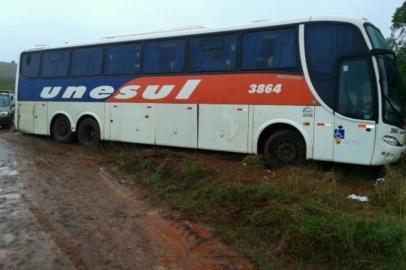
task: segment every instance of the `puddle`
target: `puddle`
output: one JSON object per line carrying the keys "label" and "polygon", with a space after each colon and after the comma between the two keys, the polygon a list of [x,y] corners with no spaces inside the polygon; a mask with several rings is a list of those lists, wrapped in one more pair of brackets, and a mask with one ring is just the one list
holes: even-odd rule
{"label": "puddle", "polygon": [[11,194],[0,195],[0,198],[7,199],[18,199],[22,196],[20,194],[16,193],[9,193]]}
{"label": "puddle", "polygon": [[8,245],[12,243],[13,241],[14,243],[15,237],[13,234],[6,233],[5,235],[4,233],[3,239],[6,245]]}
{"label": "puddle", "polygon": [[0,177],[5,176],[14,176],[18,174],[17,170],[14,170],[7,167],[0,167]]}

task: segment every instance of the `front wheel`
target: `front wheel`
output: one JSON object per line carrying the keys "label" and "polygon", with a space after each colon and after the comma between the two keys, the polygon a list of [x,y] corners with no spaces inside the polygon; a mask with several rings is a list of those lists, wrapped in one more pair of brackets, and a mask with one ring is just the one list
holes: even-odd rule
{"label": "front wheel", "polygon": [[100,141],[100,128],[97,122],[97,121],[92,118],[87,118],[80,122],[80,124],[78,130],[78,138],[81,145],[88,147],[97,147]]}
{"label": "front wheel", "polygon": [[305,143],[302,137],[299,133],[292,130],[281,130],[272,134],[268,139],[265,144],[264,153],[265,159],[268,165],[272,168],[276,169],[289,166],[299,166],[304,164],[306,157],[306,148]]}

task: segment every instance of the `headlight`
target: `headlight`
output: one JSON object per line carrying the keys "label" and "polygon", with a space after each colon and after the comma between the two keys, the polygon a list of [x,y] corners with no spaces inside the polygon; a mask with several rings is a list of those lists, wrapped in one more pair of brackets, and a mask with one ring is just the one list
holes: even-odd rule
{"label": "headlight", "polygon": [[401,145],[397,139],[391,136],[387,136],[387,135],[383,137],[383,140],[387,143],[394,146],[399,146]]}
{"label": "headlight", "polygon": [[8,112],[6,111],[2,111],[4,112],[0,112],[0,116],[4,117],[8,116]]}

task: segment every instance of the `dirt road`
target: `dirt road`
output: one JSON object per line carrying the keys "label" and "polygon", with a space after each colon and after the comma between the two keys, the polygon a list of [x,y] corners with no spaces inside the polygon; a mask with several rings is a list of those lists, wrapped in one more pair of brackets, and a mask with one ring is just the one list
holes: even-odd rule
{"label": "dirt road", "polygon": [[23,135],[0,129],[0,269],[165,269],[251,269],[247,261],[236,253],[213,238],[206,228],[200,225],[183,219],[171,212],[151,204],[146,198],[146,192],[120,184],[126,177],[122,175],[113,175],[107,172],[109,168],[103,168],[101,160],[95,155],[77,145],[64,145],[56,143],[49,139]]}

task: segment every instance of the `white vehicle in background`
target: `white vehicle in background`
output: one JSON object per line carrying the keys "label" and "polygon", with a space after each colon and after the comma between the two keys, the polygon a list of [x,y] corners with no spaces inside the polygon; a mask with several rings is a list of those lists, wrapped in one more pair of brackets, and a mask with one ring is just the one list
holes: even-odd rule
{"label": "white vehicle in background", "polygon": [[379,30],[371,24],[363,20],[335,18],[322,18],[278,23],[258,23],[246,26],[223,29],[186,29],[113,38],[76,46],[67,45],[59,47],[27,50],[21,54],[18,84],[17,128],[26,133],[50,135],[57,141],[68,142],[76,135],[82,145],[91,146],[105,140],[248,153],[263,153],[268,164],[273,167],[301,164],[308,159],[368,165],[382,165],[397,161],[405,151],[405,128],[401,108],[403,93],[393,54]]}

